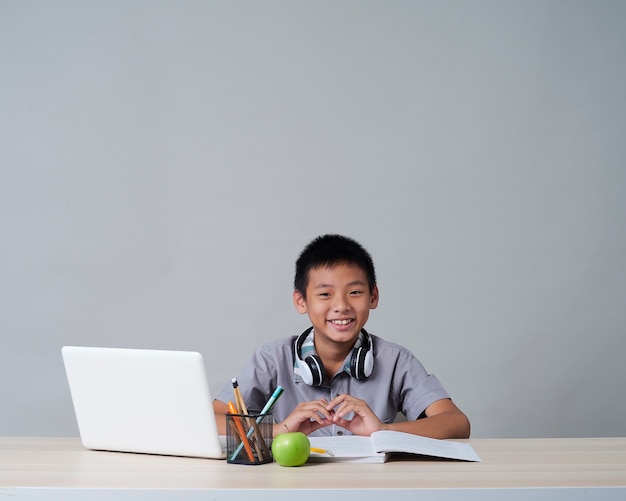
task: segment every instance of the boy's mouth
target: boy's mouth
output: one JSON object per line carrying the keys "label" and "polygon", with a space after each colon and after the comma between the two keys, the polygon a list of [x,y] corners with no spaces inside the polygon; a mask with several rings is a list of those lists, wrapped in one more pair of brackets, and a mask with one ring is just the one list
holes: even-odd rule
{"label": "boy's mouth", "polygon": [[347,325],[353,322],[355,320],[351,319],[336,319],[334,320],[330,320],[329,322],[334,325],[343,326]]}

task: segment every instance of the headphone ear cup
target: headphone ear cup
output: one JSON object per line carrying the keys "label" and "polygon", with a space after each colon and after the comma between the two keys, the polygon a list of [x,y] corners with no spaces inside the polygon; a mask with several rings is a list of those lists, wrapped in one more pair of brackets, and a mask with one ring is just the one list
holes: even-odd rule
{"label": "headphone ear cup", "polygon": [[370,344],[371,340],[368,334],[368,349],[362,346],[353,351],[350,362],[350,372],[353,377],[358,380],[363,380],[370,376],[373,371],[374,360],[373,355],[373,351]]}
{"label": "headphone ear cup", "polygon": [[301,358],[300,353],[302,346],[312,329],[312,327],[303,332],[296,340],[294,344],[294,357],[296,366],[298,369],[304,383],[310,386],[321,386],[323,381],[324,368],[321,359],[316,355],[310,355],[303,359]]}
{"label": "headphone ear cup", "polygon": [[350,373],[355,379],[359,380],[364,379],[364,356],[362,347],[354,350],[351,357],[350,364]]}
{"label": "headphone ear cup", "polygon": [[310,383],[305,378],[305,383],[306,383],[312,386],[321,386],[323,379],[323,365],[321,359],[316,355],[311,355],[306,357],[304,361],[306,365],[308,370],[308,374],[310,374]]}
{"label": "headphone ear cup", "polygon": [[312,355],[307,357],[303,360],[298,357],[296,363],[300,373],[300,375],[305,383],[310,386],[321,386],[323,379],[323,366],[320,358],[316,355]]}
{"label": "headphone ear cup", "polygon": [[373,352],[372,350],[367,350],[365,354],[363,366],[363,370],[364,378],[368,377],[372,374],[374,365],[374,361]]}
{"label": "headphone ear cup", "polygon": [[309,365],[297,356],[296,359],[296,365],[299,370],[300,375],[305,383],[310,386],[313,382],[313,375],[309,366]]}

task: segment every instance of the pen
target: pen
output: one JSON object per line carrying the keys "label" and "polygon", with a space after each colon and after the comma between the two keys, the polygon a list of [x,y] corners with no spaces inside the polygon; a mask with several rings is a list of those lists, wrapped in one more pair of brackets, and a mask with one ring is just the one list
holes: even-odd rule
{"label": "pen", "polygon": [[[260,414],[261,414],[256,420],[257,425],[263,420],[263,415],[268,413],[272,409],[275,404],[277,399],[280,397],[284,390],[280,385],[275,390],[272,395],[263,408]],[[237,448],[231,457],[231,462],[239,454],[243,446],[243,441]],[[254,428],[249,428],[247,435],[248,439],[252,434],[254,432]]]}
{"label": "pen", "polygon": [[[273,407],[277,399],[280,397],[284,390],[281,386],[278,386],[264,407],[261,412],[261,414],[265,414],[269,412]],[[257,422],[260,421],[261,418],[258,418]]]}

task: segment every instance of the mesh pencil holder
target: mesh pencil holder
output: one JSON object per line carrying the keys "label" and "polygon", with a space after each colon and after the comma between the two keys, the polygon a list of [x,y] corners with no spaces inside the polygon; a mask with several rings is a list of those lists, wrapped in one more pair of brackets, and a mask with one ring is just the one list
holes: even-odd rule
{"label": "mesh pencil holder", "polygon": [[257,465],[274,462],[271,450],[271,446],[273,438],[273,412],[263,414],[252,412],[246,414],[240,414],[226,413],[227,435],[227,462],[235,464]]}

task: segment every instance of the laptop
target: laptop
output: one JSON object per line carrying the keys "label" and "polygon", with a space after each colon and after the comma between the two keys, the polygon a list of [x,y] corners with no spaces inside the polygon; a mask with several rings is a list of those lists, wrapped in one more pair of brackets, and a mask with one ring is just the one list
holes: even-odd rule
{"label": "laptop", "polygon": [[220,459],[225,458],[225,438],[219,436],[202,354],[196,352],[114,348],[66,346],[61,350],[82,444],[87,449]]}

